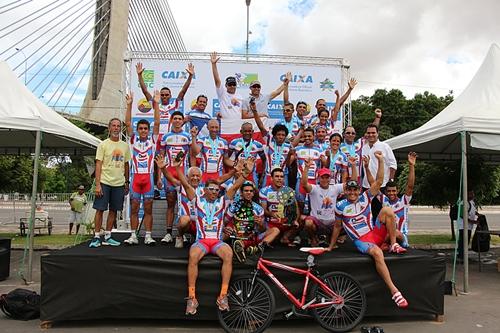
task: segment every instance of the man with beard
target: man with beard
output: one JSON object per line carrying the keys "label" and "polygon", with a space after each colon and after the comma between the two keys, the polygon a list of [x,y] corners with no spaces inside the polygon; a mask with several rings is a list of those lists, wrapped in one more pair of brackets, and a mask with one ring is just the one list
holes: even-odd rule
{"label": "man with beard", "polygon": [[[121,243],[111,238],[111,230],[116,217],[116,212],[123,210],[124,195],[129,191],[129,161],[131,157],[129,147],[125,142],[120,139],[122,122],[117,118],[112,118],[108,123],[109,138],[101,142],[97,148],[96,157],[95,180],[95,198],[93,207],[96,211],[95,218],[95,234],[88,247],[95,248],[104,245],[118,246]],[[104,211],[109,209],[106,226],[104,242],[101,242],[100,233]]]}

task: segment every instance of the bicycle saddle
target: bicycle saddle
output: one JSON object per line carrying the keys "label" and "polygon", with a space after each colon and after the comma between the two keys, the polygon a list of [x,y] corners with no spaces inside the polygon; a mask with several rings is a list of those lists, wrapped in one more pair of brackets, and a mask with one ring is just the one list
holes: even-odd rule
{"label": "bicycle saddle", "polygon": [[326,250],[325,248],[321,247],[303,247],[299,249],[299,250],[303,252],[306,252],[312,255],[319,255],[323,254]]}

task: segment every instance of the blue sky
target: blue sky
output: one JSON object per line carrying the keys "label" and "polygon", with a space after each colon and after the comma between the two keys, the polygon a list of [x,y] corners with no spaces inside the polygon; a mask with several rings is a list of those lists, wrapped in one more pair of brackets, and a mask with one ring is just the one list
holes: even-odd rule
{"label": "blue sky", "polygon": [[[351,74],[360,82],[352,96],[369,95],[377,88],[399,88],[408,96],[428,90],[440,96],[447,94],[450,89],[459,93],[467,84],[481,63],[491,43],[499,43],[500,20],[496,17],[500,9],[500,1],[483,0],[480,6],[467,0],[430,0],[408,1],[374,0],[370,1],[356,0],[252,0],[250,7],[250,53],[338,57],[344,57],[351,65]],[[246,7],[244,0],[218,0],[210,1],[188,0],[169,0],[170,6],[188,51],[245,53],[246,27]],[[20,30],[0,39],[0,59],[12,56],[7,62],[12,68],[23,62],[24,56],[12,48],[26,44],[26,36],[34,36],[81,6],[92,3],[96,0],[70,0],[66,3],[52,0],[38,0],[6,14],[0,13],[0,36],[10,29],[15,21],[32,12],[38,15],[42,7],[51,4],[59,9],[29,24],[21,24]],[[49,42],[49,38],[60,39],[65,33],[56,34],[64,25],[60,24],[50,33],[43,34],[22,48],[27,57],[39,48],[51,51],[43,58],[48,60],[59,47],[63,49],[41,73],[46,75],[61,60],[92,25],[94,20],[89,20],[84,28],[77,29],[77,36],[54,46]],[[89,73],[85,71],[90,61],[87,54],[70,81],[56,105],[64,107],[75,91],[69,106],[78,106],[83,101],[88,85]],[[59,75],[55,76],[52,84],[43,95],[43,100],[47,102],[74,66],[77,60],[91,44],[89,39],[70,62],[62,67]],[[72,24],[80,22],[91,11],[71,18]],[[32,77],[41,66],[37,65],[28,71],[28,78]],[[25,69],[23,64],[16,71],[22,82],[24,78],[21,72]],[[37,80],[48,79],[42,76],[27,85],[34,90]],[[42,95],[43,85],[34,91],[37,96]],[[29,66],[37,60],[35,56],[28,60]],[[78,89],[78,82],[84,77]]]}

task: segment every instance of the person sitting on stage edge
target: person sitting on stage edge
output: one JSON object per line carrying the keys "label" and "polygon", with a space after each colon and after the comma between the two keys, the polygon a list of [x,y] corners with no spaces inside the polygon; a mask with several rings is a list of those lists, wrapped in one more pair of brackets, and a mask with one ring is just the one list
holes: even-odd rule
{"label": "person sitting on stage edge", "polygon": [[353,241],[357,249],[362,253],[370,255],[374,260],[377,271],[391,292],[392,298],[398,307],[405,308],[408,306],[408,302],[394,284],[384,258],[384,254],[380,247],[385,241],[388,234],[391,243],[390,252],[400,254],[407,251],[396,242],[396,217],[390,207],[383,207],[380,212],[375,221],[373,221],[372,216],[371,202],[374,197],[380,194],[380,188],[384,178],[384,157],[381,151],[377,151],[373,153],[378,160],[378,167],[376,179],[367,191],[360,194],[360,186],[358,182],[354,180],[348,180],[346,187],[346,196],[347,198],[337,203],[335,211],[336,215],[336,219],[331,243],[327,250],[332,251],[336,246],[336,241],[343,225],[346,232]]}
{"label": "person sitting on stage edge", "polygon": [[[120,242],[111,238],[111,230],[116,217],[116,212],[123,209],[124,196],[129,192],[129,161],[131,157],[128,144],[120,140],[122,123],[120,119],[116,118],[112,118],[108,123],[109,138],[101,142],[97,148],[96,157],[95,182],[95,198],[93,207],[96,211],[95,218],[95,236],[88,246],[94,248],[103,245],[119,246]],[[102,225],[103,213],[109,208],[104,241],[101,244],[100,231]]]}
{"label": "person sitting on stage edge", "polygon": [[125,124],[127,129],[127,133],[130,137],[129,142],[132,154],[131,181],[130,199],[131,203],[130,223],[131,229],[131,236],[123,242],[127,245],[138,245],[137,233],[137,229],[139,225],[139,220],[138,216],[141,199],[143,199],[143,203],[144,215],[143,219],[146,232],[144,244],[149,245],[155,245],[155,241],[151,236],[153,221],[152,210],[154,195],[154,158],[159,138],[160,116],[159,106],[160,100],[160,92],[155,89],[153,102],[154,114],[154,119],[152,135],[150,133],[150,124],[148,120],[144,119],[140,119],[137,124],[137,135],[133,133],[132,119],[131,112],[132,114],[133,93],[126,95],[127,108],[125,118]]}
{"label": "person sitting on stage edge", "polygon": [[[199,304],[196,298],[195,286],[198,274],[198,263],[206,254],[211,253],[220,257],[223,261],[221,270],[222,280],[222,284],[219,296],[216,303],[220,311],[229,311],[229,305],[227,297],[227,292],[232,270],[232,265],[233,253],[231,247],[222,241],[224,223],[223,219],[226,207],[226,199],[232,200],[236,192],[243,183],[254,166],[254,159],[252,158],[240,162],[241,171],[232,187],[227,190],[226,195],[219,197],[220,186],[215,180],[209,180],[206,182],[203,196],[197,194],[194,188],[190,185],[185,176],[178,160],[174,161],[179,180],[186,193],[188,200],[196,200],[197,218],[196,228],[197,230],[197,238],[195,243],[191,247],[189,252],[188,269],[188,294],[186,310],[186,315],[195,315]],[[161,155],[156,160],[159,168],[163,169],[166,166]]]}

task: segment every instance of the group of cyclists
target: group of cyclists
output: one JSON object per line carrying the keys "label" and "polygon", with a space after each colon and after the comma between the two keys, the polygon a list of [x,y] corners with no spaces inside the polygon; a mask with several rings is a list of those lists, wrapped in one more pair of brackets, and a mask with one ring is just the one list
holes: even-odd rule
{"label": "group of cyclists", "polygon": [[[220,112],[213,117],[204,111],[209,98],[199,95],[190,112],[182,113],[177,109],[187,90],[194,74],[194,65],[188,64],[186,82],[173,102],[171,90],[165,87],[150,94],[142,78],[143,68],[139,62],[136,67],[139,82],[146,99],[152,103],[155,118],[151,126],[147,119],[140,119],[134,129],[132,123],[133,93],[127,94],[125,123],[129,139],[130,152],[124,148],[118,154],[115,146],[122,143],[112,140],[116,119],[110,120],[110,138],[102,143],[96,158],[96,235],[89,247],[97,247],[102,244],[121,245],[111,235],[107,227],[104,243],[97,234],[102,222],[99,210],[121,210],[113,193],[119,185],[111,178],[118,177],[124,182],[124,193],[130,190],[131,212],[131,235],[123,242],[127,245],[138,245],[139,208],[142,200],[144,214],[143,221],[146,232],[143,244],[152,245],[156,243],[151,234],[153,225],[152,210],[155,189],[165,189],[167,203],[166,220],[167,232],[160,242],[165,244],[174,243],[177,249],[185,246],[186,235],[191,234],[194,242],[189,249],[187,315],[193,315],[197,312],[196,283],[199,261],[207,254],[217,255],[222,261],[222,284],[216,303],[221,311],[229,310],[227,294],[234,258],[241,262],[258,252],[260,244],[294,247],[301,244],[333,250],[349,238],[358,251],[373,257],[377,271],[387,286],[396,305],[403,308],[409,304],[394,284],[384,259],[384,251],[403,255],[408,247],[408,210],[414,186],[416,153],[408,153],[408,179],[404,194],[400,197],[395,178],[397,163],[390,147],[378,139],[378,127],[383,112],[375,109],[373,122],[367,125],[365,133],[357,139],[355,127],[338,128],[337,116],[357,82],[352,78],[344,95],[335,90],[335,106],[329,111],[325,99],[318,99],[312,112],[306,102],[290,103],[288,88],[291,74],[287,73],[282,84],[269,94],[262,93],[260,81],[251,82],[248,96],[242,97],[237,91],[237,79],[232,76],[227,77],[223,86],[216,66],[220,57],[213,52],[211,62],[215,86],[220,104]],[[239,119],[241,123],[240,136],[228,142],[220,131],[220,120]],[[283,117],[269,127],[267,107],[269,101],[283,93]],[[191,120],[196,117],[207,119],[208,135],[202,136]],[[177,235],[173,238],[173,225],[177,214]],[[103,176],[114,173],[108,180]]]}

